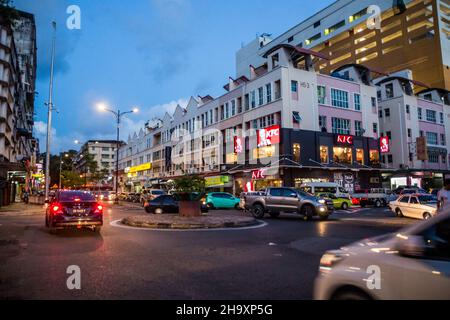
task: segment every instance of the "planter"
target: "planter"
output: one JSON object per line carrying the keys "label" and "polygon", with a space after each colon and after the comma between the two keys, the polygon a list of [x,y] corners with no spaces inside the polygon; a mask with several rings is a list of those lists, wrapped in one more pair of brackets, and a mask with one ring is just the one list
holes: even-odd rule
{"label": "planter", "polygon": [[185,201],[181,200],[180,202],[179,200],[179,214],[184,217],[198,217],[202,215],[201,210],[201,205],[199,201]]}

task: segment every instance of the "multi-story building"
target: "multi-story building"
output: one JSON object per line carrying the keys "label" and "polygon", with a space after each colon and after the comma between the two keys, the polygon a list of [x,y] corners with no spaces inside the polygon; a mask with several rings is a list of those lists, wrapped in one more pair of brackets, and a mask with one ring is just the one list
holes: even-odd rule
{"label": "multi-story building", "polygon": [[[314,50],[328,57],[328,60],[317,61],[319,70],[324,73],[329,73],[341,66],[352,63],[363,64],[371,68],[375,68],[391,73],[407,69],[412,71],[414,79],[419,79],[433,87],[450,89],[450,0],[338,0],[284,33],[273,39],[266,35],[259,36],[236,54],[237,77],[244,76],[249,77],[249,64],[258,67],[266,62],[263,56],[268,50],[281,44],[289,44]],[[378,9],[372,6],[380,8],[381,18],[379,27],[372,18]]]}
{"label": "multi-story building", "polygon": [[379,91],[378,90],[380,129],[389,140],[389,152],[382,156],[382,162],[388,166],[396,169],[395,173],[388,173],[384,174],[386,181],[391,183],[392,187],[408,185],[415,185],[427,188],[441,185],[444,177],[450,177],[449,165],[450,161],[450,145],[446,142],[450,135],[450,92],[443,89],[427,88],[414,95],[414,87],[419,88],[426,85],[403,77],[393,76],[385,78],[378,83]]}
{"label": "multi-story building", "polygon": [[36,30],[34,16],[25,12],[17,11],[11,17],[4,15],[0,16],[0,177],[1,181],[9,180],[12,184],[13,190],[2,198],[9,198],[11,202],[17,193],[14,189],[29,186],[33,166],[34,168],[38,143],[33,137],[36,66]]}
{"label": "multi-story building", "polygon": [[117,146],[117,141],[111,140],[90,140],[83,145],[80,150],[78,157],[77,156],[76,168],[79,172],[90,173],[89,164],[87,163],[85,155],[88,154],[92,156],[92,160],[96,163],[97,170],[107,170],[111,177],[115,171],[115,162]]}
{"label": "multi-story building", "polygon": [[[151,166],[144,174],[150,179],[168,180],[187,174],[200,174],[206,176],[208,188],[225,189],[238,193],[251,183],[255,188],[280,185],[297,186],[310,181],[335,181],[350,190],[361,187],[369,188],[381,186],[378,110],[376,88],[372,83],[371,76],[377,72],[360,65],[351,64],[337,69],[330,75],[319,74],[314,68],[314,60],[327,60],[325,55],[290,45],[279,45],[267,51],[263,57],[266,62],[259,68],[250,67],[249,77],[243,76],[237,79],[231,79],[224,87],[227,92],[222,96],[215,99],[209,96],[190,99],[186,108],[178,106],[173,115],[166,114],[160,126],[151,132],[152,142],[142,154],[150,154]],[[136,135],[132,145],[121,147],[120,168],[126,172],[132,169],[131,165],[140,165],[142,161],[136,162],[128,156],[133,153],[133,146],[145,135]]]}

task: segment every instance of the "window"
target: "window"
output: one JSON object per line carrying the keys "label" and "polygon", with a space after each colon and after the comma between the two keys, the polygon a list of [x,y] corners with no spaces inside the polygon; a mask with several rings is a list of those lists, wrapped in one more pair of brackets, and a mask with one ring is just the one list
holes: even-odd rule
{"label": "window", "polygon": [[110,151],[110,148],[108,147],[104,147],[103,146],[102,151],[106,151],[106,152]]}
{"label": "window", "polygon": [[410,114],[410,105],[406,105],[406,113],[409,114]]}
{"label": "window", "polygon": [[237,101],[233,100],[231,102],[231,116],[235,116],[236,114],[236,102]]}
{"label": "window", "polygon": [[387,118],[390,117],[390,108],[388,108],[384,110],[385,114],[386,119]]}
{"label": "window", "polygon": [[419,120],[423,120],[422,112],[422,108],[418,108],[418,118]]}
{"label": "window", "polygon": [[331,92],[332,106],[340,108],[343,108],[348,109],[349,107],[348,96],[348,92],[336,89],[331,89]]}
{"label": "window", "polygon": [[294,37],[292,36],[291,35],[288,39],[288,43],[290,43],[294,41]]}
{"label": "window", "polygon": [[439,154],[437,153],[429,153],[429,163],[439,163]]}
{"label": "window", "polygon": [[392,140],[392,135],[391,131],[387,131],[386,134],[386,136],[390,139],[388,140]]}
{"label": "window", "polygon": [[350,164],[354,163],[353,162],[352,148],[346,148],[338,147],[334,147],[333,150],[333,155],[334,162],[339,163]]}
{"label": "window", "polygon": [[327,127],[327,117],[325,116],[319,116],[319,126],[321,130],[328,128]]}
{"label": "window", "polygon": [[377,123],[373,123],[373,132],[376,136],[378,133],[378,124]]}
{"label": "window", "polygon": [[432,101],[432,94],[426,94],[422,97],[426,100]]}
{"label": "window", "polygon": [[293,93],[297,93],[298,91],[298,82],[296,81],[291,81],[291,90]]}
{"label": "window", "polygon": [[244,98],[245,102],[244,101],[245,105],[245,111],[248,111],[250,107],[250,103],[249,94],[246,94]]}
{"label": "window", "polygon": [[409,203],[410,197],[411,196],[405,196],[401,198],[399,202],[404,203]]}
{"label": "window", "polygon": [[324,86],[318,86],[317,89],[318,99],[318,103],[321,104],[326,104],[326,87]]}
{"label": "window", "polygon": [[394,94],[393,85],[391,82],[389,85],[388,83],[385,87],[386,98],[389,99],[394,97]]}
{"label": "window", "polygon": [[427,121],[431,122],[436,123],[436,111],[430,110],[426,110],[426,117]]}
{"label": "window", "polygon": [[301,153],[301,149],[300,144],[296,143],[294,144],[293,145],[293,160],[298,163],[300,163],[301,159],[300,160]]}
{"label": "window", "polygon": [[279,54],[274,54],[272,57],[272,64],[273,68],[274,68],[278,67],[279,63]]}
{"label": "window", "polygon": [[377,107],[377,101],[375,97],[371,97],[372,107],[375,108]]}
{"label": "window", "polygon": [[270,83],[266,85],[266,97],[267,103],[273,102],[272,101],[272,88]]}
{"label": "window", "polygon": [[439,141],[441,141],[441,145],[444,146],[446,146],[446,136],[445,134],[441,134],[440,136],[441,140]]}
{"label": "window", "polygon": [[321,38],[321,33],[319,33],[317,34],[306,40],[305,39],[305,44],[308,45],[312,44],[315,41]]}
{"label": "window", "polygon": [[357,111],[361,111],[361,98],[360,94],[355,93],[354,96],[355,110]]}
{"label": "window", "polygon": [[442,155],[441,157],[442,161],[442,164],[446,164],[447,160],[447,156],[446,155]]}
{"label": "window", "polygon": [[328,164],[329,162],[329,148],[326,146],[321,146],[320,149],[320,162],[323,164]]}
{"label": "window", "polygon": [[379,110],[379,118],[383,118],[383,110]]}
{"label": "window", "polygon": [[330,34],[334,32],[340,28],[344,26],[345,26],[345,20],[343,20],[334,25],[326,29],[325,28],[324,34],[326,35]]}
{"label": "window", "polygon": [[441,111],[440,116],[440,124],[444,124],[444,115]]}
{"label": "window", "polygon": [[388,155],[387,157],[388,159],[388,163],[392,164],[393,162],[393,156],[392,155]]}
{"label": "window", "polygon": [[429,144],[434,145],[438,145],[438,134],[436,133],[431,132],[427,132],[426,135],[428,145]]}
{"label": "window", "polygon": [[332,118],[332,132],[336,134],[345,134],[349,135],[351,132],[350,124],[350,120],[346,119],[338,118]]}
{"label": "window", "polygon": [[370,150],[369,155],[369,160],[371,165],[379,165],[380,163],[380,154],[378,150]]}
{"label": "window", "polygon": [[316,21],[318,22],[315,22],[313,26],[315,27],[313,28],[316,28],[320,26],[321,25],[321,21]]}
{"label": "window", "polygon": [[362,149],[356,149],[356,162],[362,165],[364,165],[364,150]]}
{"label": "window", "polygon": [[264,103],[264,98],[263,87],[261,87],[258,89],[259,105],[260,106],[262,106]]}
{"label": "window", "polygon": [[270,195],[273,197],[282,197],[283,195],[283,189],[277,188],[274,188],[270,189]]}
{"label": "window", "polygon": [[411,129],[407,129],[408,134],[408,138],[412,138],[412,130]]}
{"label": "window", "polygon": [[252,109],[256,107],[256,91],[252,91],[251,94],[251,107]]}
{"label": "window", "polygon": [[294,110],[293,115],[294,123],[300,123],[302,119],[299,113],[300,112],[295,112]]}
{"label": "window", "polygon": [[357,136],[361,136],[363,135],[362,122],[356,120],[355,123],[355,135]]}
{"label": "window", "polygon": [[229,104],[228,101],[225,105],[225,119],[228,119],[230,116]]}

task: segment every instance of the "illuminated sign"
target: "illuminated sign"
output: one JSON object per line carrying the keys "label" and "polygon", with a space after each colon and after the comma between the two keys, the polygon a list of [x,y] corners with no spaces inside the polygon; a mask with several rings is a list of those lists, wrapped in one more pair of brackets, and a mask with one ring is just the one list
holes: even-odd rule
{"label": "illuminated sign", "polygon": [[274,126],[270,127],[264,129],[258,130],[257,140],[258,148],[269,146],[280,143],[280,128],[279,124]]}
{"label": "illuminated sign", "polygon": [[150,163],[146,163],[141,165],[129,168],[129,169],[128,173],[135,173],[143,171],[150,170],[152,168],[152,164]]}
{"label": "illuminated sign", "polygon": [[380,140],[380,147],[381,153],[385,154],[390,152],[390,142],[389,137],[385,136],[387,137],[381,137]]}
{"label": "illuminated sign", "polygon": [[256,170],[252,171],[252,179],[254,180],[258,180],[265,179],[265,170],[263,169],[258,169],[260,170]]}
{"label": "illuminated sign", "polygon": [[230,183],[230,177],[228,176],[216,176],[214,177],[206,177],[205,180],[205,186],[208,187],[214,187],[223,186],[229,183]]}
{"label": "illuminated sign", "polygon": [[239,154],[243,153],[244,148],[243,147],[243,139],[244,138],[235,136],[234,139],[234,153]]}
{"label": "illuminated sign", "polygon": [[337,135],[336,140],[337,143],[340,144],[353,145],[353,136],[347,135]]}

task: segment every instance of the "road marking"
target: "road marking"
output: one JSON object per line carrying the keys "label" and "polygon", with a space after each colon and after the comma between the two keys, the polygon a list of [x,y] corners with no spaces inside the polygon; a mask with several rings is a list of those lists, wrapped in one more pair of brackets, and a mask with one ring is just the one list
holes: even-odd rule
{"label": "road marking", "polygon": [[203,232],[226,231],[238,231],[256,229],[262,228],[268,226],[268,223],[259,220],[257,221],[261,224],[254,226],[243,227],[237,228],[227,228],[205,229],[190,229],[186,230],[182,229],[159,229],[145,228],[133,227],[125,225],[120,222],[123,220],[115,220],[110,223],[111,226],[114,227],[133,230],[147,231],[170,232]]}

